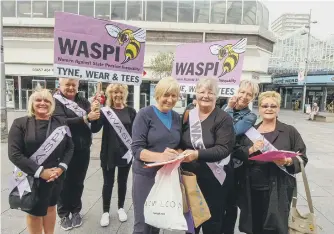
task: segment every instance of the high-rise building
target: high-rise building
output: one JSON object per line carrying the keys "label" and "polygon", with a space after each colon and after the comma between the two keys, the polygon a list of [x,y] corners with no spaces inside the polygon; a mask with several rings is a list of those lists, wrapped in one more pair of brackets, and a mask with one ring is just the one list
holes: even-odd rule
{"label": "high-rise building", "polygon": [[271,24],[271,30],[276,34],[279,36],[282,36],[290,33],[295,31],[300,28],[306,26],[304,25],[308,25],[309,18],[309,14],[294,14],[286,13],[284,14],[283,14],[278,18]]}

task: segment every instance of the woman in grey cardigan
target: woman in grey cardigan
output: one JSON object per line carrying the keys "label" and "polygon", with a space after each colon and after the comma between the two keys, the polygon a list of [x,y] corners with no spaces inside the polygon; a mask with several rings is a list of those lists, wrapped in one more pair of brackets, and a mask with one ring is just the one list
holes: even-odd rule
{"label": "woman in grey cardigan", "polygon": [[171,77],[160,80],[155,89],[155,98],[158,104],[143,108],[138,113],[134,121],[132,133],[132,149],[134,157],[133,166],[133,191],[132,189],[134,212],[134,227],[133,234],[152,234],[159,233],[160,230],[145,223],[144,212],[144,205],[147,197],[155,181],[155,176],[160,167],[148,168],[144,168],[144,162],[160,162],[169,160],[175,158],[178,153],[174,150],[178,147],[180,140],[181,126],[181,122],[179,114],[172,110],[178,100],[180,89],[179,85],[174,78]]}

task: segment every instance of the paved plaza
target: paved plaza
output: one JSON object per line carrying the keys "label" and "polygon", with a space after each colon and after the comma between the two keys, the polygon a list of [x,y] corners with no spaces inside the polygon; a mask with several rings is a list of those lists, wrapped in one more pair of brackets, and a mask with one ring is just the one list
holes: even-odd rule
{"label": "paved plaza", "polygon": [[[334,178],[334,123],[309,122],[306,115],[296,112],[282,110],[279,117],[281,121],[295,126],[301,134],[307,146],[307,155],[309,159],[309,163],[306,168],[309,180],[318,223],[321,227],[319,233],[334,234],[334,188],[333,184]],[[109,227],[102,228],[99,223],[102,212],[101,190],[103,181],[100,167],[99,154],[101,139],[101,133],[94,135],[94,141],[91,150],[91,160],[85,183],[85,187],[83,197],[83,206],[84,224],[80,227],[67,232],[62,231],[57,224],[55,233],[68,233],[73,234],[78,233],[107,234],[132,234],[133,214],[131,194],[132,181],[131,174],[129,178],[127,198],[125,204],[125,209],[128,214],[128,221],[124,223],[119,222],[117,216],[117,186],[116,181],[114,187],[111,210],[111,221]],[[9,209],[8,200],[8,176],[13,168],[7,157],[7,144],[2,143],[1,148],[1,234],[10,234],[27,233],[25,222],[25,214],[19,211]],[[302,212],[307,212],[307,205],[301,177],[298,175],[299,195],[298,206]],[[165,234],[173,232],[165,231]],[[13,121],[9,120],[10,124]]]}

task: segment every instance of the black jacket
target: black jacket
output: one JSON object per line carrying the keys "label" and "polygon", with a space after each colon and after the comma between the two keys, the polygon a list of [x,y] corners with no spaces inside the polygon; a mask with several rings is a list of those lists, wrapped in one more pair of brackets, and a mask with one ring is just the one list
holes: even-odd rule
{"label": "black jacket", "polygon": [[[296,185],[296,179],[290,175],[278,168],[274,163],[271,163],[267,166],[270,166],[269,185],[269,206],[268,211],[264,225],[264,229],[270,230],[274,230],[279,234],[288,234],[288,220],[293,191]],[[241,160],[244,162],[243,166],[238,170],[243,176],[239,175],[239,192],[238,205],[241,211],[240,216],[239,228],[241,232],[252,234],[252,216],[251,191],[249,173],[251,165],[251,161],[248,160],[249,156],[248,150],[253,144],[248,138],[247,136],[242,136],[232,156]],[[293,151],[302,153],[302,158],[306,165],[308,160],[306,156],[306,147],[298,131],[292,126],[282,123],[277,120],[276,128],[274,133],[275,137],[271,143],[273,145],[279,150]],[[290,174],[295,174],[301,172],[300,164],[297,158],[293,158],[293,165],[285,167]],[[250,156],[258,155],[261,152],[256,152]],[[261,123],[254,127],[259,127]]]}
{"label": "black jacket", "polygon": [[[65,119],[70,129],[72,134],[72,138],[75,148],[75,150],[86,149],[90,147],[92,143],[92,136],[90,128],[89,128],[85,122],[84,123],[83,117],[79,117],[71,110],[66,107],[61,102],[56,99],[55,98],[56,104],[55,110],[53,115],[61,117]],[[74,101],[83,109],[87,112],[87,114],[91,111],[90,108],[90,102],[85,98],[81,97],[77,94]]]}
{"label": "black jacket", "polygon": [[[24,172],[30,175],[34,175],[40,166],[35,162],[29,159],[38,149],[42,144],[33,144],[36,138],[35,118],[26,116],[14,120],[9,132],[8,139],[8,155],[11,162],[20,169]],[[60,163],[64,163],[68,166],[72,157],[73,153],[74,146],[71,137],[65,135],[63,140],[51,154],[42,164],[43,167],[46,168],[58,167]],[[63,119],[55,117],[51,117],[51,123],[50,134],[58,127],[65,125],[65,123]]]}
{"label": "black jacket", "polygon": [[[102,111],[101,111],[100,115],[100,119],[96,120],[97,121],[92,121],[92,126],[91,128],[93,133],[99,132],[103,126],[102,142],[101,145],[100,157],[101,161],[101,167],[105,168],[109,167],[110,168],[116,166],[125,166],[129,165],[126,159],[122,159],[123,155],[129,150],[119,137],[114,129],[106,118]],[[131,137],[132,135],[132,130],[133,122],[135,118],[136,114],[136,110],[131,107],[126,107],[122,110],[123,112],[123,116],[119,115],[117,110],[114,111],[123,124]]]}

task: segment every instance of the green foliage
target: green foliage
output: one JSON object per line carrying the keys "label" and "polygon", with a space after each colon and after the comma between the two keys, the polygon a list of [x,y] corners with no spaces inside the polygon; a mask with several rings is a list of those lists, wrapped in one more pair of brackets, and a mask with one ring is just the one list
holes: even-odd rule
{"label": "green foliage", "polygon": [[159,53],[156,57],[151,60],[151,67],[153,72],[153,76],[158,78],[161,79],[161,78],[171,76],[172,72],[174,57],[174,53],[172,52],[159,52]]}

